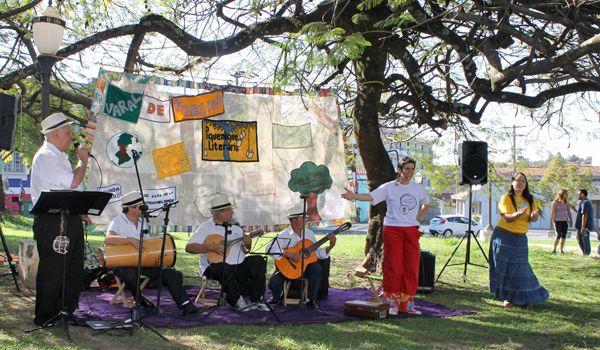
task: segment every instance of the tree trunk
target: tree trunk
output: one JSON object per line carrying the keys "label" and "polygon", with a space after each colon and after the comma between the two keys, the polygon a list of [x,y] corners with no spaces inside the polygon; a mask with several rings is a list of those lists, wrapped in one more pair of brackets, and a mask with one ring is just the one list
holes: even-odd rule
{"label": "tree trunk", "polygon": [[[354,62],[357,79],[357,96],[353,112],[353,123],[357,146],[366,170],[369,190],[373,190],[382,184],[393,179],[395,175],[393,167],[381,138],[378,117],[378,108],[381,96],[387,59],[386,51],[376,45],[367,48],[362,57]],[[383,221],[386,210],[385,202],[370,207],[368,231],[365,246],[365,258],[363,262],[363,267],[370,271],[376,271],[381,264],[383,238],[382,237]]]}

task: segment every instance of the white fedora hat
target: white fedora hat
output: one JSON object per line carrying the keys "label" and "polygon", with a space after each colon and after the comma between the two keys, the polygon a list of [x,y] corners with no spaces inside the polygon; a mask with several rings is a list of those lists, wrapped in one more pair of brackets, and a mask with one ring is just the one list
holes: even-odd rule
{"label": "white fedora hat", "polygon": [[73,124],[74,122],[67,120],[66,116],[62,113],[58,112],[51,115],[45,118],[41,123],[41,128],[42,126],[41,132],[45,135],[65,125]]}
{"label": "white fedora hat", "polygon": [[124,207],[132,207],[143,203],[143,199],[138,191],[133,191],[122,196],[121,200],[122,202],[121,206]]}
{"label": "white fedora hat", "polygon": [[288,211],[288,219],[296,218],[301,217],[303,216],[304,212],[303,204],[300,204],[295,206]]}
{"label": "white fedora hat", "polygon": [[210,210],[214,211],[224,209],[232,206],[231,202],[228,196],[224,195],[219,195],[214,197],[211,201]]}

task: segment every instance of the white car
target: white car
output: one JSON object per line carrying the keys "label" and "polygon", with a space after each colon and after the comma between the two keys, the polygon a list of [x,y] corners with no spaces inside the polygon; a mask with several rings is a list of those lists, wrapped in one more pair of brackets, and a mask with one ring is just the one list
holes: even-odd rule
{"label": "white car", "polygon": [[[456,215],[439,215],[431,218],[429,225],[429,231],[434,236],[441,236],[445,237],[458,236],[463,236],[468,229],[468,218]],[[481,228],[481,224],[472,220],[471,221],[471,230],[476,234]]]}

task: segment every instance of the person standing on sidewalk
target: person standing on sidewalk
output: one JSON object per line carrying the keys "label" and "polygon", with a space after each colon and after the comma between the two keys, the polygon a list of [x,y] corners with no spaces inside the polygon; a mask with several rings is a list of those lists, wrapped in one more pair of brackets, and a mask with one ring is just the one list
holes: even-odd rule
{"label": "person standing on sidewalk", "polygon": [[587,197],[589,192],[585,189],[580,189],[578,192],[578,198],[580,202],[577,212],[577,214],[575,226],[577,230],[577,240],[580,248],[584,256],[589,256],[591,251],[590,239],[590,235],[594,228],[594,219],[591,201]]}
{"label": "person standing on sidewalk", "polygon": [[552,254],[556,254],[556,248],[560,240],[560,253],[564,253],[564,247],[568,229],[572,224],[572,218],[569,205],[567,201],[568,193],[566,189],[561,189],[552,203],[550,221],[554,223],[555,233],[555,237],[553,250]]}

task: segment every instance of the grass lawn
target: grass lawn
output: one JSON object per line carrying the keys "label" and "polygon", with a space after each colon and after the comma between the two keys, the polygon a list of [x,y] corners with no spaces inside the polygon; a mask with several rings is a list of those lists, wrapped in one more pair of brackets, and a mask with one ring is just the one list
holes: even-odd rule
{"label": "grass lawn", "polygon": [[[480,311],[476,315],[448,318],[419,318],[293,326],[212,326],[181,329],[157,329],[171,341],[165,342],[148,330],[136,330],[132,336],[102,335],[94,336],[90,328],[70,327],[74,343],[70,345],[65,339],[62,329],[51,329],[25,334],[23,330],[33,327],[34,297],[16,293],[10,274],[2,277],[0,287],[0,349],[178,349],[182,348],[241,349],[457,349],[600,349],[600,260],[586,258],[574,251],[559,255],[552,255],[547,247],[530,246],[530,261],[542,285],[552,294],[548,301],[531,310],[518,308],[503,309],[488,291],[487,269],[475,266],[468,266],[466,282],[463,278],[464,243],[451,262],[462,264],[446,268],[433,293],[421,295],[417,297],[461,309],[474,309]],[[339,288],[365,286],[367,282],[352,276],[354,268],[363,258],[364,235],[338,236],[338,244],[333,251],[331,286]],[[31,220],[8,216],[2,226],[12,254],[17,255],[18,241],[31,238]],[[178,250],[176,267],[185,274],[187,284],[199,284],[196,274],[198,257],[183,252],[188,233],[174,233]],[[423,237],[420,246],[436,255],[436,274],[440,271],[458,242],[457,238],[446,239]],[[486,263],[476,245],[471,249],[471,261],[481,265]],[[101,245],[102,233],[95,233],[89,236],[90,243],[96,247]],[[552,244],[552,239],[535,243]],[[9,271],[6,265],[1,272]],[[487,243],[483,247],[487,255]]]}

